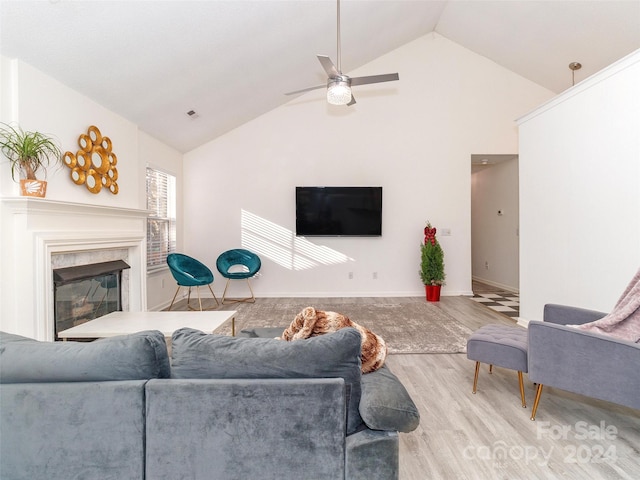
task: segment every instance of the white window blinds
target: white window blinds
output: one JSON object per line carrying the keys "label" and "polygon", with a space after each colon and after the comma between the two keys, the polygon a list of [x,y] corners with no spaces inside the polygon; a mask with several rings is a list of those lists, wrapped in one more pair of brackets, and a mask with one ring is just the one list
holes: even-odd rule
{"label": "white window blinds", "polygon": [[147,208],[150,212],[147,222],[147,269],[152,270],[166,267],[166,258],[169,253],[175,252],[176,248],[176,177],[159,170],[147,167],[146,176]]}

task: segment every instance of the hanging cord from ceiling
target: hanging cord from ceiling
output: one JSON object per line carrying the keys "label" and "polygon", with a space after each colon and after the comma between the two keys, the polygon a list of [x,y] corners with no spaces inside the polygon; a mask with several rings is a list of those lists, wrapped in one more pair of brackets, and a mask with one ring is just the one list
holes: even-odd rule
{"label": "hanging cord from ceiling", "polygon": [[575,71],[581,69],[582,67],[581,63],[577,62],[571,62],[569,65],[569,67],[572,72],[572,86],[575,85]]}

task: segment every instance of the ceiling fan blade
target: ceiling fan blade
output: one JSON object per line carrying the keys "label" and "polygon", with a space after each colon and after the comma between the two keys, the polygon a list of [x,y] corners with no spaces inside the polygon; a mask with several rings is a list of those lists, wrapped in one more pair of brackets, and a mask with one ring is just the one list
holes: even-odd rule
{"label": "ceiling fan blade", "polygon": [[351,86],[385,82],[399,80],[399,76],[397,72],[392,74],[387,74],[368,76],[359,77],[351,78]]}
{"label": "ceiling fan blade", "polygon": [[356,103],[355,97],[354,97],[352,93],[351,100],[347,105],[348,106],[350,106]]}
{"label": "ceiling fan blade", "polygon": [[317,55],[317,57],[329,78],[333,78],[341,75],[329,57],[324,55]]}
{"label": "ceiling fan blade", "polygon": [[328,86],[325,84],[321,84],[323,85],[319,85],[298,90],[290,92],[285,93],[285,95],[292,95],[306,92],[321,88],[325,88]]}

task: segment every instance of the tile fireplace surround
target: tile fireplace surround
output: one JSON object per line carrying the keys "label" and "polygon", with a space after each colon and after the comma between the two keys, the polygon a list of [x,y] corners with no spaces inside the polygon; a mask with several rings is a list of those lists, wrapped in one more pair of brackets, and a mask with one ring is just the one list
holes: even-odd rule
{"label": "tile fireplace surround", "polygon": [[0,272],[0,330],[43,340],[54,340],[53,283],[52,269],[59,266],[62,258],[65,266],[72,266],[108,260],[123,260],[130,265],[127,289],[122,293],[127,300],[124,310],[135,311],[146,311],[146,285],[145,248],[147,211],[143,210],[63,202],[23,197],[1,198],[2,214],[2,233]]}

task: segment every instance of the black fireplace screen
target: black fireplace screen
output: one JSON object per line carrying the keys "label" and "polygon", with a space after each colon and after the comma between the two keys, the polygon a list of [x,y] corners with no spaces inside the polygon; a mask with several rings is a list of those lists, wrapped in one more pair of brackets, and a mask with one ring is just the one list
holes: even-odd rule
{"label": "black fireplace screen", "polygon": [[53,270],[54,284],[54,304],[55,338],[58,339],[58,333],[67,329],[94,319],[112,312],[122,310],[122,298],[121,293],[122,271],[131,267],[122,260],[112,261],[57,269]]}

